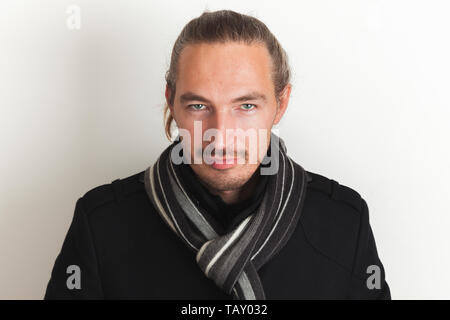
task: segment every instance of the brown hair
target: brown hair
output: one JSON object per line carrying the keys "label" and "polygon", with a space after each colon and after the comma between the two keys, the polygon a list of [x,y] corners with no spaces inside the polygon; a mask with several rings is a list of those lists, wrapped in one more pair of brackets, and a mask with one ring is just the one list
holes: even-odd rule
{"label": "brown hair", "polygon": [[177,68],[180,54],[185,47],[190,44],[224,42],[230,41],[237,42],[243,42],[247,44],[260,43],[265,45],[271,57],[273,66],[272,77],[274,82],[275,94],[278,104],[280,94],[290,80],[290,69],[286,53],[278,41],[265,24],[256,18],[229,10],[221,10],[213,12],[204,11],[201,16],[190,21],[182,30],[175,42],[172,51],[170,65],[165,77],[167,85],[170,90],[169,102],[164,106],[165,134],[170,141],[172,134],[171,129],[173,118],[168,105],[173,106],[176,88]]}

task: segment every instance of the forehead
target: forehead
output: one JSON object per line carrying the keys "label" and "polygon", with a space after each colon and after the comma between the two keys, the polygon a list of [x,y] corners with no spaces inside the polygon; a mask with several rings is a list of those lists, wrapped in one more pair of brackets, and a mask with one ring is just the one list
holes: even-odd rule
{"label": "forehead", "polygon": [[267,49],[263,44],[246,44],[234,42],[229,42],[225,43],[215,43],[211,44],[203,43],[185,46],[179,58],[177,77],[177,91],[193,90],[222,91],[222,94],[229,90],[235,90],[241,88],[244,90],[250,89],[269,90],[273,87],[272,78],[272,62]]}

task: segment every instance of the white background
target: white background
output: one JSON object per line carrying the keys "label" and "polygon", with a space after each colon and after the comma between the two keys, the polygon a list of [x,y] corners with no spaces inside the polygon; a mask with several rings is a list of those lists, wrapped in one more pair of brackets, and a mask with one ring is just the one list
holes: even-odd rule
{"label": "white background", "polygon": [[[163,129],[164,77],[173,43],[184,25],[204,10],[229,9],[256,16],[266,23],[287,51],[293,72],[293,89],[288,111],[278,128],[292,158],[306,169],[326,176],[357,190],[369,203],[370,219],[393,299],[449,299],[450,274],[449,146],[450,86],[449,3],[445,1],[335,1],[186,1],[80,1],[2,1],[0,9],[0,299],[43,299],[52,267],[72,218],[76,200],[91,188],[144,170],[168,144]],[[81,7],[81,30],[68,30],[66,9],[71,3]]]}

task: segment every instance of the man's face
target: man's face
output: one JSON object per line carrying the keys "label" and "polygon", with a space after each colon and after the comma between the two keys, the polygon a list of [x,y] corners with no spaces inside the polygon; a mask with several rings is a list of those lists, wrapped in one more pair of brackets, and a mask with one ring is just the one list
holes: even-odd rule
{"label": "man's face", "polygon": [[[272,77],[272,61],[265,46],[258,44],[249,45],[233,42],[223,43],[190,45],[184,48],[179,59],[174,103],[170,108],[178,128],[189,131],[191,139],[190,146],[191,167],[205,185],[217,191],[226,191],[241,188],[250,178],[259,166],[261,157],[266,151],[270,142],[270,134],[272,126],[279,122],[287,106],[290,92],[290,85],[284,90],[278,107],[275,95]],[[211,141],[203,141],[203,133],[209,129],[216,129],[221,135],[221,139],[212,138]],[[227,132],[231,129],[241,129],[243,133],[255,132],[256,141],[248,135],[242,134],[235,135],[233,139],[227,139]],[[199,148],[194,144],[194,122],[201,125],[201,132]],[[217,163],[207,164],[202,156],[208,144],[213,152],[208,152]],[[194,163],[194,153],[202,158],[201,164]],[[170,92],[166,87],[166,98],[168,99]],[[256,158],[249,155],[256,152]]]}

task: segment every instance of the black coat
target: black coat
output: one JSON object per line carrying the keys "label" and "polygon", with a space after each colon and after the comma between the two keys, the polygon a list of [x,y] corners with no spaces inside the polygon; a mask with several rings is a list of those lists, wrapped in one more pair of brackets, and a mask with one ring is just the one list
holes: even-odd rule
{"label": "black coat", "polygon": [[[196,263],[194,255],[170,229],[155,210],[145,190],[142,172],[99,186],[89,191],[76,202],[74,216],[60,252],[56,259],[44,298],[49,299],[232,299],[204,275]],[[378,256],[375,241],[369,222],[368,208],[365,200],[354,190],[320,175],[308,172],[312,179],[308,184],[304,207],[293,235],[282,249],[270,260],[258,270],[267,299],[391,299],[390,290],[385,278],[384,268]],[[80,269],[81,288],[68,289],[67,282],[73,271],[67,270],[69,265],[77,265]],[[381,287],[369,289],[367,282],[373,283],[373,270],[367,268],[374,265],[379,267]]]}

